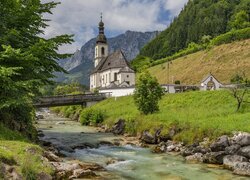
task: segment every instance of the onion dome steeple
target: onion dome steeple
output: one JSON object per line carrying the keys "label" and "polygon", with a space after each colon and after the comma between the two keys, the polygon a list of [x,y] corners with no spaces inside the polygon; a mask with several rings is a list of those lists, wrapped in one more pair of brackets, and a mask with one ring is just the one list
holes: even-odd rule
{"label": "onion dome steeple", "polygon": [[106,37],[104,33],[104,24],[102,20],[102,13],[101,15],[101,19],[99,23],[99,35],[97,37],[96,43],[107,43],[107,41]]}

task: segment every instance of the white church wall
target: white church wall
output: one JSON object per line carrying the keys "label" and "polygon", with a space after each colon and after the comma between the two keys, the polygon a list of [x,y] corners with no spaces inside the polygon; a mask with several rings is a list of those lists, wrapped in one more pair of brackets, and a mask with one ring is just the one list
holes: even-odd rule
{"label": "white church wall", "polygon": [[133,87],[129,88],[123,88],[107,89],[99,90],[99,93],[106,93],[106,94],[111,96],[112,97],[119,97],[124,96],[133,95],[135,88]]}
{"label": "white church wall", "polygon": [[217,90],[221,88],[222,84],[215,79],[212,75],[211,75],[207,77],[201,84],[200,90],[206,91],[207,90],[207,86],[210,81],[212,81],[214,84],[214,88],[210,90]]}
{"label": "white church wall", "polygon": [[129,85],[135,85],[135,74],[133,73],[127,73],[123,72],[125,73],[120,73],[119,75],[120,81],[121,83],[125,81],[125,82],[129,82]]}
{"label": "white church wall", "polygon": [[114,68],[116,69],[111,69],[104,71],[101,73],[100,74],[101,83],[100,86],[102,87],[106,87],[110,85],[110,83],[114,81],[114,73],[118,73],[120,69],[118,68]]}
{"label": "white church wall", "polygon": [[176,93],[175,86],[177,85],[168,84],[166,85],[162,85],[162,88],[164,88],[164,91],[170,93]]}

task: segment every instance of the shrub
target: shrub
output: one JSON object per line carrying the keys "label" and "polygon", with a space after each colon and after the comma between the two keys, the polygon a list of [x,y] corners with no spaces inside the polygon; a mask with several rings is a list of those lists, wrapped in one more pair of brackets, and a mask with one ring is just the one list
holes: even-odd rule
{"label": "shrub", "polygon": [[180,80],[176,80],[175,83],[176,84],[181,84]]}
{"label": "shrub", "polygon": [[89,125],[92,113],[92,109],[88,108],[84,110],[83,110],[80,116],[80,121],[82,125]]}
{"label": "shrub", "polygon": [[152,77],[148,71],[146,71],[140,75],[138,80],[136,84],[135,92],[134,97],[135,103],[137,106],[138,110],[145,114],[151,114],[159,110],[158,102],[161,98],[163,95],[163,90],[162,88],[157,81],[158,80],[154,77]]}
{"label": "shrub", "polygon": [[86,108],[88,109],[83,110],[80,117],[80,121],[82,125],[89,125],[91,123],[96,124],[94,125],[99,124],[103,122],[105,117],[105,113],[102,111],[98,109]]}
{"label": "shrub", "polygon": [[246,29],[234,30],[233,30],[227,33],[220,35],[216,37],[211,41],[211,45],[219,45],[229,43],[237,40],[241,40],[250,38],[250,28],[244,28]]}

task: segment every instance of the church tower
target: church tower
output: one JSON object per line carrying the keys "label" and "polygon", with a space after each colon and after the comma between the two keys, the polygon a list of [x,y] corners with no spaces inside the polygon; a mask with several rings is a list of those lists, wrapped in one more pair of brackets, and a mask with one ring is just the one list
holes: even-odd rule
{"label": "church tower", "polygon": [[95,56],[94,63],[95,67],[98,65],[102,58],[107,57],[108,55],[108,46],[106,37],[104,33],[104,24],[102,20],[102,16],[101,14],[101,19],[99,23],[99,35],[97,36],[95,50]]}

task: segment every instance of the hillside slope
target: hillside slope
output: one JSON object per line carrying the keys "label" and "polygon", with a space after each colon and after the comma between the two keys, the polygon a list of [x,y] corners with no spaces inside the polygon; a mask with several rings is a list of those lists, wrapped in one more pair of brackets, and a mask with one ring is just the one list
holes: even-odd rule
{"label": "hillside slope", "polygon": [[168,72],[167,63],[162,64],[149,68],[150,73],[157,77],[158,81],[162,84],[167,83],[174,83],[176,80],[180,80],[182,84],[200,84],[201,80],[207,75],[211,72],[217,79],[223,83],[229,83],[231,78],[237,73],[241,74],[244,72],[249,79],[250,77],[250,39],[242,41],[234,42],[230,44],[226,44],[214,47],[211,49],[202,51],[182,57],[172,61],[169,67],[169,82],[168,81]]}
{"label": "hillside slope", "polygon": [[[181,132],[176,135],[175,139],[188,143],[192,143],[196,140],[200,139],[201,140],[208,135],[211,138],[215,138],[223,134],[229,134],[233,131],[244,131],[249,132],[250,128],[249,122],[250,124],[249,114],[250,106],[243,105],[240,112],[235,112],[236,108],[236,101],[230,93],[229,91],[196,91],[190,92],[164,95],[159,104],[160,111],[158,113],[146,115],[142,115],[137,109],[132,96],[121,97],[117,98],[110,98],[91,107],[92,109],[104,112],[105,117],[104,124],[106,124],[110,127],[121,118],[126,120],[126,132],[134,134],[139,134],[146,129],[154,131],[157,127],[164,126],[164,131],[167,132],[169,128],[176,127],[181,129]],[[82,111],[82,115],[89,110],[87,109]],[[250,99],[250,94],[248,94],[248,98]]]}

